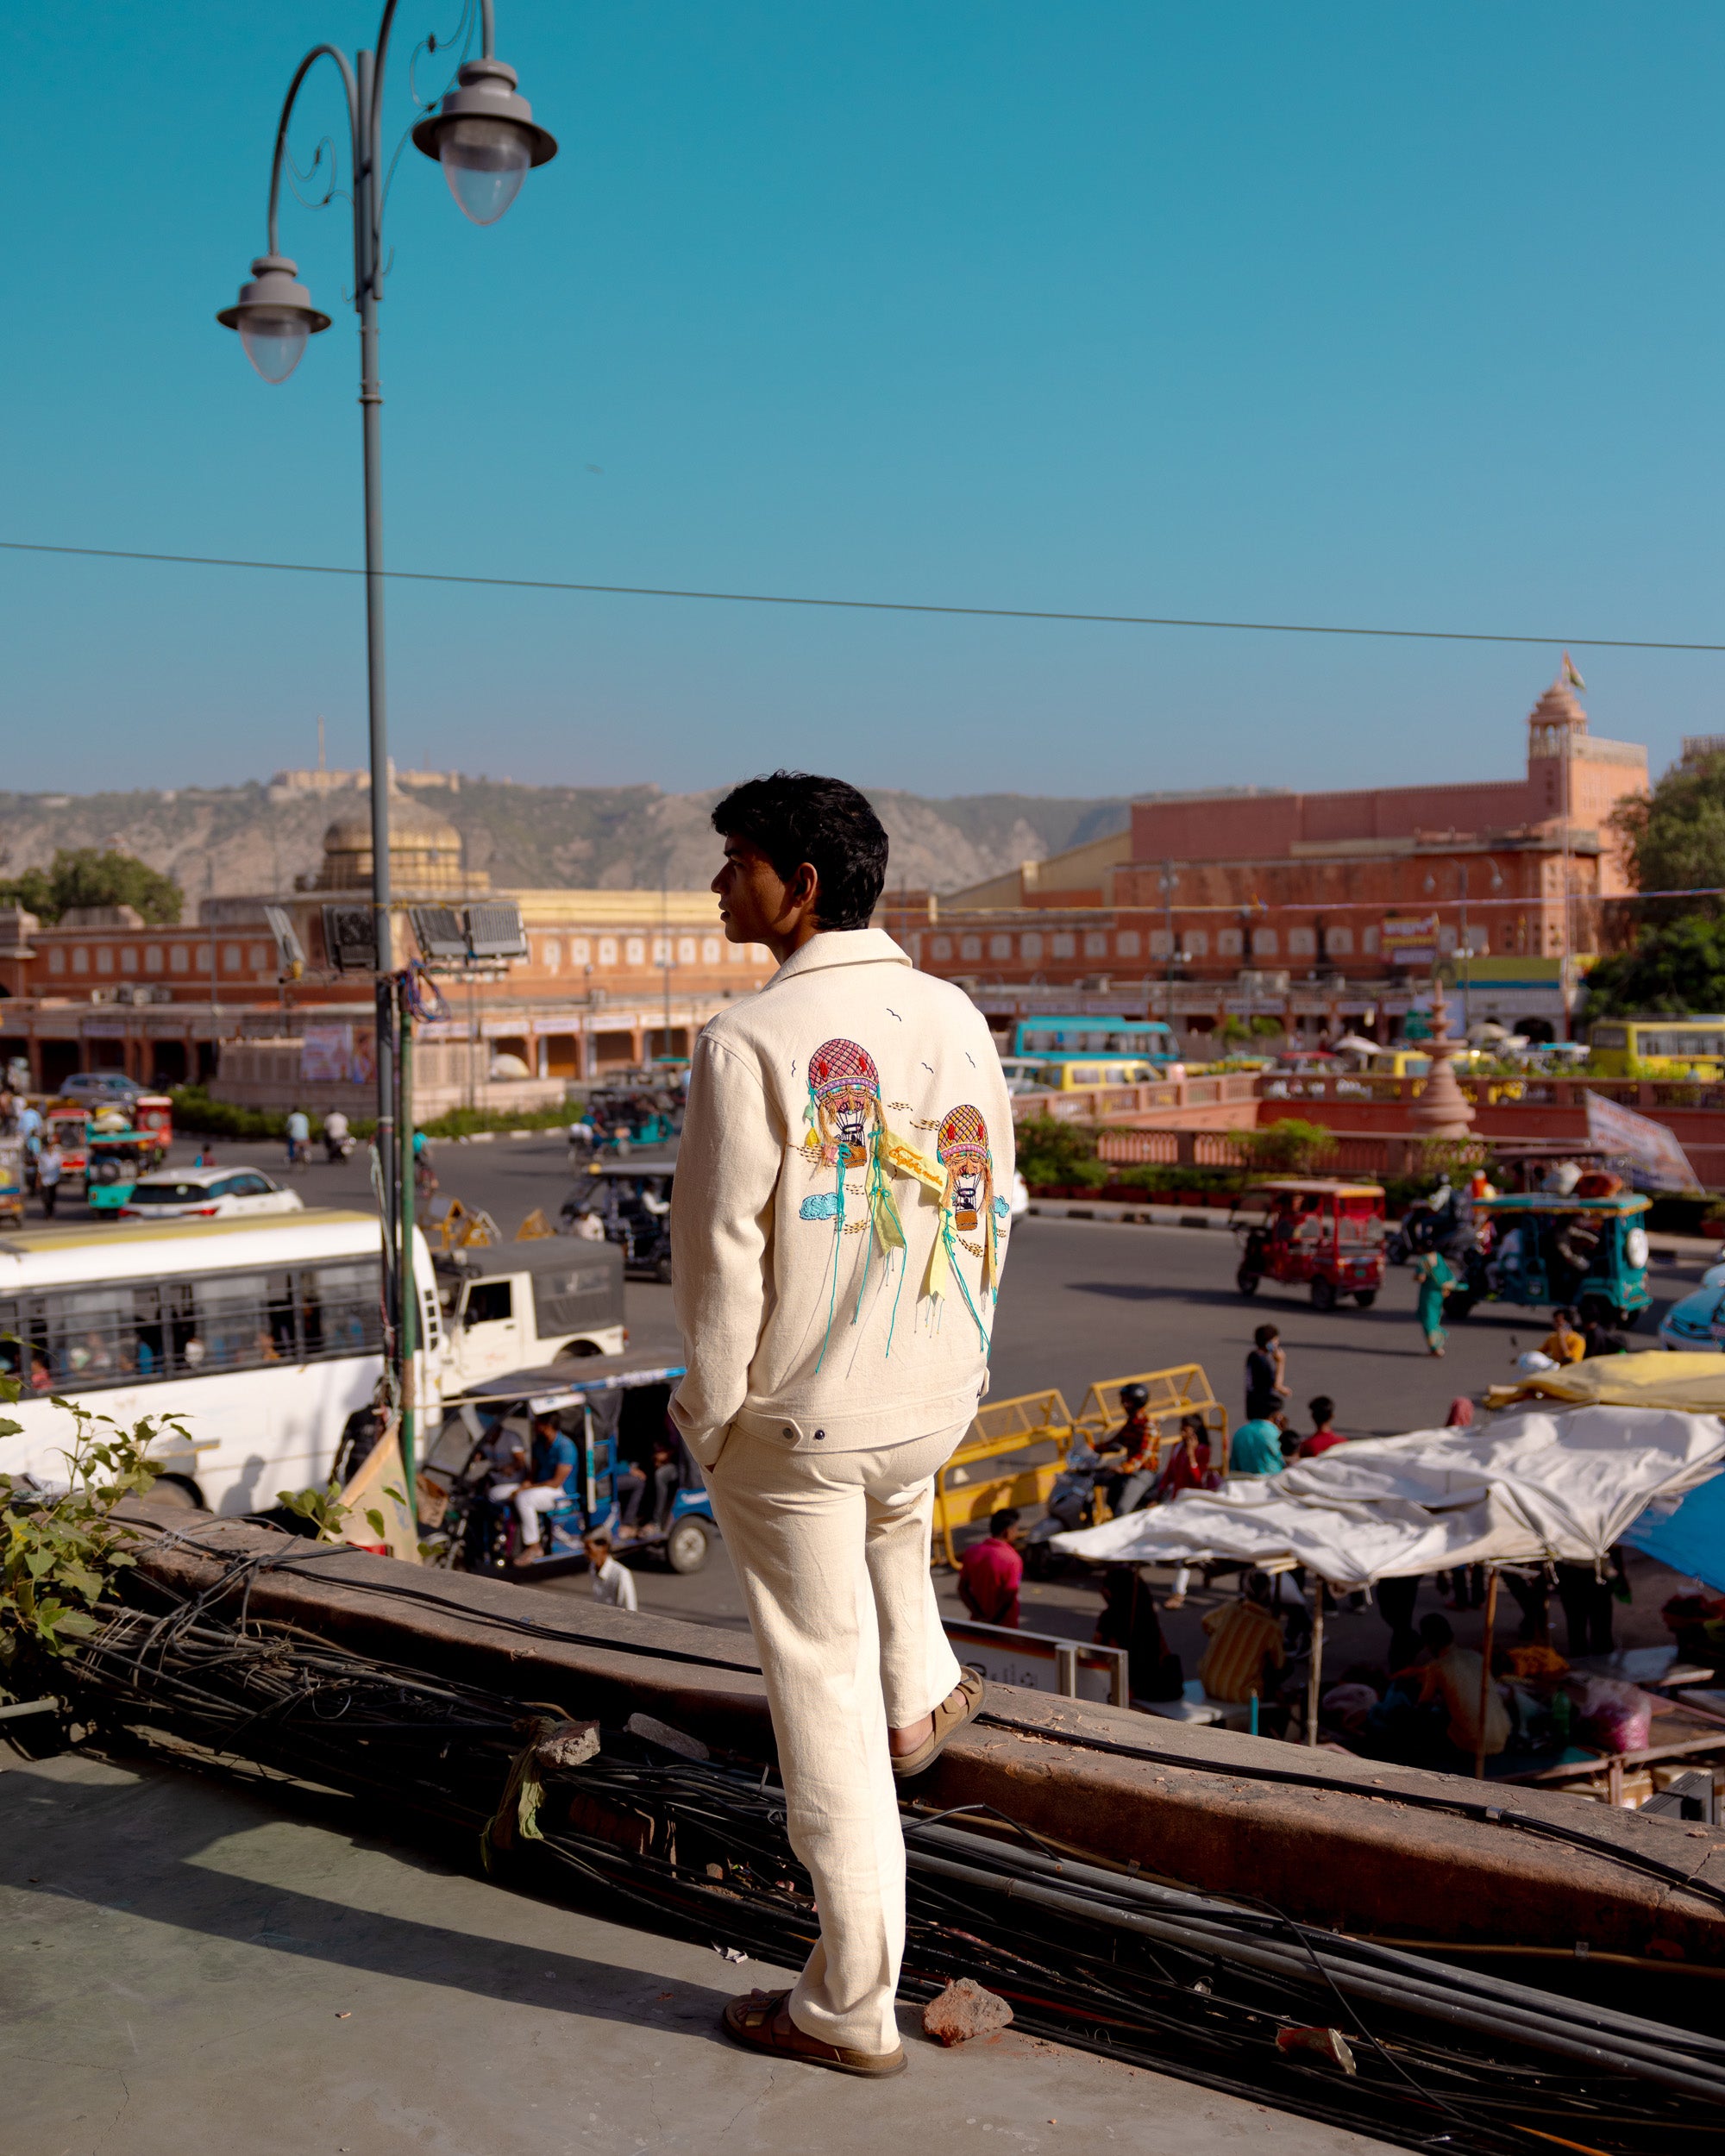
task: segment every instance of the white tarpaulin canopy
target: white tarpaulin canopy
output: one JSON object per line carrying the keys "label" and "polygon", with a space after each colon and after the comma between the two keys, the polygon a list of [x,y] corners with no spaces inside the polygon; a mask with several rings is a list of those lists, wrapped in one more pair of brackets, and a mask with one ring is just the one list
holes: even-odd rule
{"label": "white tarpaulin canopy", "polygon": [[1173,1501],[1052,1539],[1056,1550],[1092,1560],[1125,1562],[1237,1561],[1274,1568],[1303,1563],[1332,1584],[1349,1588],[1471,1563],[1600,1560],[1654,1498],[1679,1496],[1725,1466],[1725,1420],[1654,1408],[1593,1407],[1504,1414],[1475,1428],[1422,1431],[1392,1438],[1351,1442],[1266,1477],[1234,1477],[1217,1494],[1186,1490]]}

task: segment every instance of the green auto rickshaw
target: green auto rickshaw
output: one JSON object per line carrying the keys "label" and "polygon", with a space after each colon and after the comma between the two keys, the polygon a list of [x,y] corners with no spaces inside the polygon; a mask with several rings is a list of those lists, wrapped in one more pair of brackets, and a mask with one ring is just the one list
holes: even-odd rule
{"label": "green auto rickshaw", "polygon": [[1464,1319],[1477,1303],[1494,1300],[1521,1306],[1573,1308],[1584,1323],[1631,1329],[1652,1303],[1647,1280],[1649,1250],[1645,1217],[1652,1201],[1644,1194],[1621,1190],[1606,1196],[1566,1196],[1544,1192],[1501,1195],[1473,1201],[1476,1218],[1490,1225],[1490,1247],[1471,1249],[1456,1269],[1463,1277],[1444,1302],[1446,1319]]}

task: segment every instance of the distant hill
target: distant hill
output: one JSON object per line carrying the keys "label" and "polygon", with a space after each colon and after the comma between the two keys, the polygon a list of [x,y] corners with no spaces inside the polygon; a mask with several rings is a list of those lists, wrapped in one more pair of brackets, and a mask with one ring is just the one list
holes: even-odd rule
{"label": "distant hill", "polygon": [[[0,793],[0,875],[47,863],[57,849],[89,846],[122,849],[172,875],[186,893],[190,916],[201,897],[286,889],[321,864],[323,832],[333,818],[364,809],[369,796],[357,792],[271,799],[271,789],[255,783],[236,787],[42,796]],[[716,843],[707,819],[718,792],[674,795],[650,786],[616,788],[536,787],[463,778],[459,792],[414,789],[414,797],[442,813],[462,832],[467,863],[501,887],[686,888],[706,884],[716,868]],[[890,887],[954,890],[1126,825],[1127,799],[1061,799],[1004,794],[937,799],[884,789],[870,794],[891,836]]]}

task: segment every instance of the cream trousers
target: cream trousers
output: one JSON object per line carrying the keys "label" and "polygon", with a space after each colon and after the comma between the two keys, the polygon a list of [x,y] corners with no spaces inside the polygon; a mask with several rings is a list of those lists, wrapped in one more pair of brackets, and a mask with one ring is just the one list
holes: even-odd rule
{"label": "cream trousers", "polygon": [[766,1683],[786,1797],[789,1841],[812,1878],[821,1932],[790,1999],[793,2021],[806,2033],[840,2046],[881,2053],[899,2044],[894,2004],[905,1932],[905,1856],[886,1732],[919,1721],[955,1688],[962,1674],[942,1627],[930,1573],[932,1478],[965,1433],[964,1423],[932,1436],[874,1450],[831,1451],[806,1439],[778,1451],[776,1438],[731,1426],[715,1465],[704,1470],[717,1519],[742,1582]]}

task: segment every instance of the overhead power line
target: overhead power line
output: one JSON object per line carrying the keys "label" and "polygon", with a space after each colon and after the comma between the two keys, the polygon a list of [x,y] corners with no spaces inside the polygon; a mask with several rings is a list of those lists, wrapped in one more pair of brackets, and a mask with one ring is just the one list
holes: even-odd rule
{"label": "overhead power line", "polygon": [[[1545,635],[1346,624],[1218,619],[1038,608],[971,605],[915,601],[619,585],[561,580],[487,576],[455,573],[387,569],[379,574],[393,580],[495,588],[933,616],[1289,635],[1716,654],[1725,650],[1725,643],[1565,634]],[[0,549],[86,558],[357,578],[367,574],[364,567],[0,541]]]}

